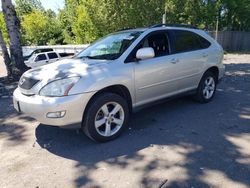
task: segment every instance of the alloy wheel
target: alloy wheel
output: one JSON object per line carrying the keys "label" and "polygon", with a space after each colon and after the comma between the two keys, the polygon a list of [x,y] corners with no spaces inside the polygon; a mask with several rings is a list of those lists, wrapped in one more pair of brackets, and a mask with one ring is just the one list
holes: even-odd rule
{"label": "alloy wheel", "polygon": [[215,82],[214,78],[210,76],[211,77],[207,77],[207,79],[206,79],[204,84],[203,95],[205,99],[210,99],[213,95],[215,91]]}
{"label": "alloy wheel", "polygon": [[97,132],[101,135],[105,137],[109,137],[117,133],[121,128],[124,122],[125,116],[125,114],[123,108],[119,103],[115,102],[110,102],[105,104],[98,110],[98,111],[95,117],[95,127]]}

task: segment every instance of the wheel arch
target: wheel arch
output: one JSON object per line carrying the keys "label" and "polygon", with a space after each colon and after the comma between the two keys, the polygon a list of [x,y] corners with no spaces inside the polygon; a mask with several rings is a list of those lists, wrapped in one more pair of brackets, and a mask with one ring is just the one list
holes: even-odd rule
{"label": "wheel arch", "polygon": [[86,112],[93,100],[95,100],[96,96],[102,95],[101,94],[106,92],[107,93],[114,93],[122,97],[126,100],[128,104],[130,114],[132,111],[132,97],[129,90],[126,86],[116,84],[118,85],[114,85],[108,86],[98,91],[91,97],[86,106],[83,113],[83,119],[85,118]]}
{"label": "wheel arch", "polygon": [[204,72],[203,76],[206,72],[212,72],[216,77],[216,82],[218,82],[219,78],[219,68],[217,66],[213,66],[209,68]]}

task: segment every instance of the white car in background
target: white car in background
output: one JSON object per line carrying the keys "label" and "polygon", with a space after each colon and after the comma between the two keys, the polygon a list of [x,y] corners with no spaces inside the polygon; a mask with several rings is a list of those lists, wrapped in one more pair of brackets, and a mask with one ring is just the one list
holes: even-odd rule
{"label": "white car in background", "polygon": [[25,61],[26,66],[31,67],[29,68],[34,68],[42,66],[48,64],[52,63],[60,59],[61,59],[61,57],[57,52],[51,51],[49,52],[45,52],[32,55],[27,61]]}

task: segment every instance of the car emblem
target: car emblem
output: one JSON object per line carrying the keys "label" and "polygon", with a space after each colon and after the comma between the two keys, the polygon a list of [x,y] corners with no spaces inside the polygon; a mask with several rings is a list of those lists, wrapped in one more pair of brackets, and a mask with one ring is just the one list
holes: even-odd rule
{"label": "car emblem", "polygon": [[27,80],[24,78],[22,78],[19,83],[20,85],[24,85],[22,84]]}

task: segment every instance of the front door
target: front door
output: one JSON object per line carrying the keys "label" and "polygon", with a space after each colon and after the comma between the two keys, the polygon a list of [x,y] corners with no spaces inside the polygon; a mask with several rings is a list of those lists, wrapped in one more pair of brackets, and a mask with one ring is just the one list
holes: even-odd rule
{"label": "front door", "polygon": [[31,66],[33,67],[37,67],[47,64],[48,60],[45,54],[38,54],[40,55],[36,55],[38,56],[36,57],[33,65]]}
{"label": "front door", "polygon": [[138,49],[145,47],[152,47],[155,53],[155,57],[150,59],[142,60],[138,60],[134,62],[135,78],[136,102],[136,106],[142,105],[149,102],[157,100],[172,94],[178,91],[178,86],[176,82],[176,76],[175,72],[177,61],[173,55],[170,55],[170,49],[168,35],[169,34],[165,31],[151,33],[151,34],[144,38],[139,45]]}

